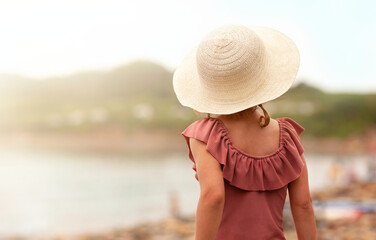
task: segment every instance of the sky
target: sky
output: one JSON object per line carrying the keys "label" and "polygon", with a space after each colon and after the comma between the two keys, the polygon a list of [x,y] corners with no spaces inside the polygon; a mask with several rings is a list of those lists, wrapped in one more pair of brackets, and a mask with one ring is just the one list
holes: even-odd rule
{"label": "sky", "polygon": [[376,92],[376,18],[374,14],[376,7],[376,1],[368,0],[283,0],[248,1],[180,0],[66,0],[62,1],[46,0],[0,0],[0,73],[10,73],[40,79],[55,76],[69,75],[80,71],[97,70],[109,70],[136,60],[150,60],[160,64],[172,71],[177,67],[183,58],[208,32],[221,25],[230,24],[257,25],[275,28],[289,36],[298,46],[301,58],[297,81],[304,81],[332,92]]}

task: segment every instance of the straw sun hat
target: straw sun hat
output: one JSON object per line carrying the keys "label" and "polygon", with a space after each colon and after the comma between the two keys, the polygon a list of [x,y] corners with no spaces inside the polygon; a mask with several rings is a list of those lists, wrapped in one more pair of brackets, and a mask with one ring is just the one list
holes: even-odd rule
{"label": "straw sun hat", "polygon": [[182,105],[203,113],[222,114],[231,114],[274,99],[280,96],[288,90],[294,81],[298,71],[300,61],[299,52],[293,41],[281,32],[270,28],[257,26],[227,25],[214,30],[205,37],[183,60],[174,73],[173,80],[173,87],[178,99]]}

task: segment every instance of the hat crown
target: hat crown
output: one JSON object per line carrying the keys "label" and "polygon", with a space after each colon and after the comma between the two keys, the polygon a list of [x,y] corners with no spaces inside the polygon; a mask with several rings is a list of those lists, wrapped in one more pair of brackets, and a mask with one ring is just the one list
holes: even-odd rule
{"label": "hat crown", "polygon": [[214,44],[217,48],[221,48],[225,47],[231,42],[230,37],[228,33],[224,33],[220,35],[214,37]]}
{"label": "hat crown", "polygon": [[[198,46],[196,56],[196,63],[199,76],[202,87],[207,89],[211,98],[215,98],[227,96],[226,99],[237,98],[236,94],[244,93],[245,96],[249,92],[244,90],[245,87],[250,91],[254,90],[262,84],[262,78],[260,77],[263,73],[265,62],[265,49],[262,41],[256,33],[247,27],[240,25],[229,25],[217,29],[208,34]],[[227,92],[231,91],[235,94],[229,95],[230,94],[221,95],[220,92]]]}
{"label": "hat crown", "polygon": [[179,102],[183,105],[201,112],[216,114],[231,114],[274,99],[280,96],[288,90],[294,81],[299,68],[300,58],[297,46],[289,37],[277,30],[268,27],[256,26],[228,25],[217,29],[206,36],[200,44],[191,50],[185,57],[173,74],[173,87]]}

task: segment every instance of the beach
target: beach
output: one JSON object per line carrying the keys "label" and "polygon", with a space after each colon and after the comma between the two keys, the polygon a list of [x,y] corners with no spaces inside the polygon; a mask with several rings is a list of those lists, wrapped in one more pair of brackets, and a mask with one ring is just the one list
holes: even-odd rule
{"label": "beach", "polygon": [[[369,240],[376,239],[376,182],[354,182],[346,186],[335,187],[325,190],[316,192],[312,194],[312,199],[315,210],[316,220],[319,240]],[[159,221],[153,221],[137,224],[136,226],[125,228],[120,228],[98,234],[84,234],[73,236],[60,235],[48,238],[31,238],[17,237],[7,238],[6,240],[50,239],[53,240],[98,240],[102,239],[113,240],[194,240],[195,226],[195,215],[190,215],[182,216],[178,215],[169,217]],[[296,233],[291,215],[292,214],[285,210],[283,224],[285,235],[287,240],[298,240]],[[358,204],[358,207],[350,207]]]}

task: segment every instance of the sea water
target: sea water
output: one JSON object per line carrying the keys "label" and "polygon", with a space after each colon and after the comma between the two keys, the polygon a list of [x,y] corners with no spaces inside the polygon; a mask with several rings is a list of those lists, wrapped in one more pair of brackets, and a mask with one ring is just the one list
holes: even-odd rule
{"label": "sea water", "polygon": [[[158,220],[170,216],[169,204],[171,193],[177,197],[179,210],[182,215],[195,213],[199,196],[199,184],[194,176],[193,163],[188,157],[187,153],[158,155],[153,157],[101,156],[94,154],[75,154],[11,150],[2,149],[0,153],[0,237],[11,236],[45,236],[68,235],[103,232],[134,225],[141,222]],[[315,191],[331,185],[336,181],[330,173],[335,162],[342,169],[351,169],[360,178],[365,178],[367,171],[367,158],[363,156],[344,157],[340,159],[327,155],[306,155],[309,176],[310,190]],[[343,179],[347,175],[342,172],[337,179]]]}

